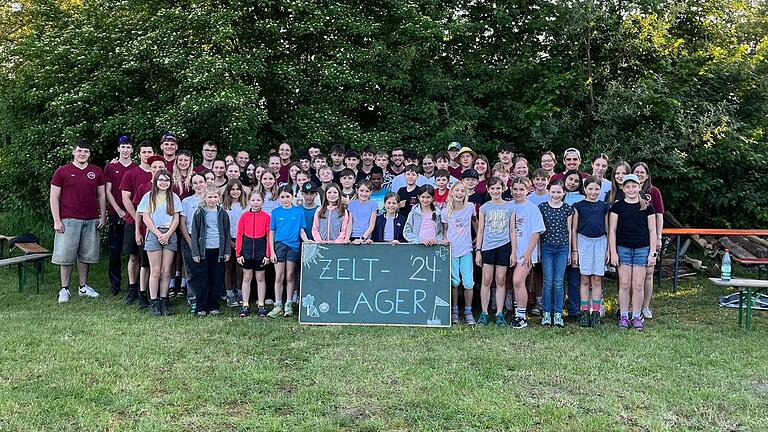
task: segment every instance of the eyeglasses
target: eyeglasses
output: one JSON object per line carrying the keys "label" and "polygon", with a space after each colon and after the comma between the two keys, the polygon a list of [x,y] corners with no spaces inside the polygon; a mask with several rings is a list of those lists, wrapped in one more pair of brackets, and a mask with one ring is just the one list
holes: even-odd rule
{"label": "eyeglasses", "polygon": [[170,179],[165,177],[158,178],[157,182],[168,182],[172,181]]}
{"label": "eyeglasses", "polygon": [[217,149],[203,149],[204,152],[217,152]]}

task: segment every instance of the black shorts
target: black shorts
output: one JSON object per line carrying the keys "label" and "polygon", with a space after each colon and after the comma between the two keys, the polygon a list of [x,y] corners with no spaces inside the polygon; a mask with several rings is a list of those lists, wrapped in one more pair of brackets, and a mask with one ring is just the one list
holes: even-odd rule
{"label": "black shorts", "polygon": [[148,254],[142,246],[137,246],[140,250],[140,266],[143,268],[150,268]]}
{"label": "black shorts", "polygon": [[512,251],[511,247],[511,243],[507,243],[503,245],[493,249],[481,251],[482,261],[483,265],[490,265],[503,266],[508,267],[510,263],[510,258]]}
{"label": "black shorts", "polygon": [[141,249],[135,240],[135,224],[125,224],[124,229],[123,244],[122,248],[123,254],[130,255],[138,255]]}
{"label": "black shorts", "polygon": [[262,260],[253,260],[245,259],[243,264],[241,267],[246,270],[263,271],[265,270],[265,265],[264,265]]}

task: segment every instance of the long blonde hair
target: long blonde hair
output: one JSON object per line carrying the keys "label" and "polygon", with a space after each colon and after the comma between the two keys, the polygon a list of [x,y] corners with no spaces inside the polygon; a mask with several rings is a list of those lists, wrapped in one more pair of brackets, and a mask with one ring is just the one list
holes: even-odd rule
{"label": "long blonde hair", "polygon": [[[181,196],[185,195],[192,190],[191,179],[194,173],[194,161],[191,153],[182,150],[177,156],[177,162],[172,173],[172,184],[179,192]],[[189,158],[190,162],[188,168],[184,171],[181,170],[178,165],[178,156],[184,156]]]}
{"label": "long blonde hair", "polygon": [[[455,210],[461,210],[467,205],[468,201],[468,197],[465,190],[464,200],[458,201],[453,198],[453,191],[459,187],[465,187],[462,182],[457,182],[451,187],[449,195],[446,204],[448,216],[452,216]],[[455,208],[459,204],[462,206],[458,209]]]}

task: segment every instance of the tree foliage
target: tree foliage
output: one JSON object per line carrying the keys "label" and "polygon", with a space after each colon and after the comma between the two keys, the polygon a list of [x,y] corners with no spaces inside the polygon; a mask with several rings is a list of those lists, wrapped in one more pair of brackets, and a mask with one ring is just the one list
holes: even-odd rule
{"label": "tree foliage", "polygon": [[173,130],[188,147],[197,148],[203,140],[214,139],[229,149],[246,148],[260,155],[284,138],[300,149],[312,143],[383,148],[401,145],[423,151],[440,149],[455,139],[493,157],[498,143],[510,141],[535,164],[541,151],[580,147],[586,159],[606,151],[613,160],[647,161],[671,211],[693,226],[768,226],[767,196],[758,184],[768,153],[765,131],[768,124],[768,8],[764,1],[728,0],[548,1],[516,0],[493,2],[468,0],[384,1],[231,0],[163,2],[154,0],[77,2],[43,0],[21,3],[21,10],[3,10],[0,17],[5,32],[0,43],[0,125],[7,138],[0,152],[2,207],[9,208],[44,194],[53,168],[69,158],[69,141],[84,135],[96,143],[98,163],[112,157],[116,137],[127,132],[139,139],[154,138]]}

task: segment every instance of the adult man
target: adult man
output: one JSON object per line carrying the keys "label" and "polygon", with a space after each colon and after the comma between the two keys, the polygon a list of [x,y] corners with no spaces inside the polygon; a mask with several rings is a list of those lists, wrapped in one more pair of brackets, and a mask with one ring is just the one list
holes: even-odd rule
{"label": "adult man", "polygon": [[166,163],[167,169],[172,174],[174,166],[175,165],[176,153],[178,149],[178,145],[176,137],[170,133],[165,133],[161,139],[161,150]]}
{"label": "adult man", "polygon": [[[406,185],[405,173],[402,173],[395,176],[390,183],[389,188],[393,191],[397,191]],[[420,162],[419,157],[417,153],[409,150],[404,156],[405,162],[405,166],[415,165],[418,168]],[[425,176],[419,173],[416,180],[416,186],[421,186],[428,183],[429,179]]]}
{"label": "adult man", "polygon": [[77,262],[79,281],[78,295],[94,298],[100,296],[87,282],[89,264],[97,264],[99,257],[99,232],[106,223],[106,201],[104,175],[102,169],[88,162],[91,152],[91,145],[87,140],[81,139],[73,147],[73,162],[58,168],[54,173],[52,178],[49,198],[55,233],[52,263],[60,266],[61,289],[58,296],[59,303],[68,302],[70,298],[69,285],[73,265]]}
{"label": "adult man", "polygon": [[202,146],[202,163],[194,168],[195,172],[199,173],[207,169],[212,170],[213,166],[213,162],[217,156],[217,144],[212,141],[206,141]]}
{"label": "adult man", "polygon": [[510,143],[504,143],[499,146],[498,151],[498,156],[499,160],[503,165],[505,169],[509,172],[513,172],[514,165],[513,161],[515,153],[514,152],[513,145]]}
{"label": "adult man", "polygon": [[450,165],[448,169],[451,175],[458,179],[462,178],[462,170],[459,166],[457,159],[460,151],[462,147],[460,143],[454,141],[454,142],[449,143],[447,150],[450,157]]}
{"label": "adult man", "polygon": [[463,179],[463,172],[469,169],[474,169],[474,161],[477,157],[477,155],[471,148],[467,147],[462,147],[455,157],[454,156],[454,161],[458,163],[458,168],[449,167],[449,171],[452,175],[458,179]]}
{"label": "adult man", "polygon": [[[575,148],[569,148],[564,152],[563,161],[565,166],[565,170],[561,173],[557,173],[551,176],[550,183],[556,180],[561,180],[561,181],[565,179],[565,173],[571,170],[579,170],[581,162],[581,158],[580,151]],[[584,172],[579,172],[582,179],[583,179],[589,176],[589,174]]]}
{"label": "adult man", "polygon": [[247,151],[241,150],[237,152],[235,160],[241,172],[244,172],[245,169],[247,164],[250,159],[249,153]]}
{"label": "adult man", "polygon": [[127,268],[129,283],[128,294],[124,302],[130,305],[139,299],[141,307],[149,307],[146,297],[139,298],[140,281],[141,272],[141,252],[140,243],[136,243],[136,234],[139,230],[141,220],[136,216],[136,208],[143,195],[140,194],[139,187],[152,179],[149,160],[154,154],[153,144],[146,140],[139,143],[139,165],[125,174],[120,184],[120,193],[124,209],[126,213],[123,217],[125,223],[123,241],[123,253],[130,255]]}
{"label": "adult man", "polygon": [[398,175],[402,173],[405,168],[404,159],[404,150],[400,147],[395,147],[391,150],[390,157],[390,163],[387,168],[387,172],[391,174],[393,177]]}
{"label": "adult man", "polygon": [[318,145],[314,144],[311,144],[307,151],[311,159],[309,160],[313,160],[316,157],[321,154],[321,150]]}
{"label": "adult man", "polygon": [[369,145],[364,148],[361,153],[361,159],[362,165],[359,170],[365,174],[365,178],[369,178],[371,169],[374,165],[375,159],[375,152],[373,148]]}
{"label": "adult man", "polygon": [[118,160],[107,165],[104,170],[106,199],[108,204],[108,212],[107,216],[109,224],[108,242],[109,246],[108,261],[108,276],[110,281],[112,294],[116,295],[120,293],[122,279],[121,268],[121,259],[125,222],[123,218],[126,214],[120,189],[121,182],[126,173],[138,166],[131,158],[133,149],[133,140],[128,136],[120,136],[118,143]]}
{"label": "adult man", "polygon": [[290,174],[289,174],[292,161],[291,160],[292,151],[291,147],[288,143],[284,142],[279,145],[278,151],[278,155],[280,159],[280,164],[278,182],[279,184],[288,182],[290,178]]}

